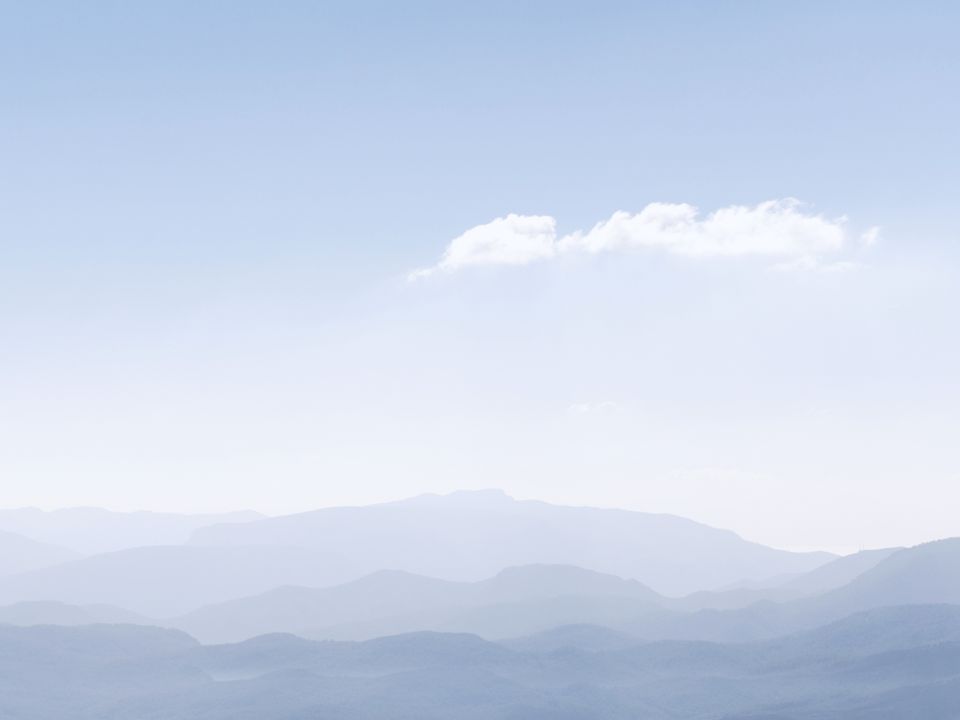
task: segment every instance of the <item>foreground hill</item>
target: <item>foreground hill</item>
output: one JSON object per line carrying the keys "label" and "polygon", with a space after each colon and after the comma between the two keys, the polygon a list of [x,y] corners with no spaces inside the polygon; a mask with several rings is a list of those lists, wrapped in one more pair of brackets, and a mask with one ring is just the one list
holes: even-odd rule
{"label": "foreground hill", "polygon": [[674,516],[618,510],[559,506],[537,501],[516,501],[497,490],[425,496],[372,506],[332,508],[251,522],[214,525],[196,530],[191,539],[191,544],[220,546],[279,545],[321,549],[346,548],[355,577],[387,568],[451,580],[476,581],[494,575],[505,567],[536,564],[571,565],[638,580],[667,596],[720,587],[742,580],[805,572],[834,559],[827,553],[791,553],[748,542],[735,534]]}
{"label": "foreground hill", "polygon": [[4,531],[0,531],[0,577],[55,565],[79,557],[76,553],[64,548],[30,539],[14,533]]}
{"label": "foreground hill", "polygon": [[662,607],[665,599],[640,583],[573,567],[540,565],[506,569],[488,580],[470,583],[439,580],[396,571],[382,571],[344,585],[327,588],[282,587],[257,596],[205,607],[176,620],[173,624],[205,642],[236,641],[266,633],[287,632],[323,639],[360,639],[417,630],[459,630],[493,638],[520,635],[572,623],[616,624]]}
{"label": "foreground hill", "polygon": [[582,627],[499,645],[465,634],[415,633],[359,642],[315,642],[289,635],[266,635],[235,645],[198,646],[187,635],[150,628],[120,626],[0,628],[0,717],[35,720],[66,716],[78,720],[160,719],[167,720],[286,720],[313,717],[377,720],[391,718],[501,720],[561,718],[568,720],[775,718],[782,720],[844,720],[852,718],[955,720],[960,700],[960,609],[941,605],[874,610],[810,631],[763,643],[641,642],[605,630]]}
{"label": "foreground hill", "polygon": [[37,541],[61,546],[80,554],[89,555],[143,546],[183,544],[196,528],[216,523],[245,522],[263,518],[260,514],[248,511],[216,514],[186,514],[147,512],[116,512],[98,508],[70,508],[48,511],[32,508],[0,509],[0,530],[17,533]]}

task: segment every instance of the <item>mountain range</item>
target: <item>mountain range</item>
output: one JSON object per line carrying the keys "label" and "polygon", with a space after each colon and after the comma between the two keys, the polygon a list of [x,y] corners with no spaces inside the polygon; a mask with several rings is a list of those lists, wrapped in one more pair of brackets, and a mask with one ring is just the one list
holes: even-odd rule
{"label": "mountain range", "polygon": [[[567,507],[512,499],[495,490],[418,498],[362,508],[337,508],[275,518],[233,514],[212,525],[159,515],[165,533],[193,528],[182,544],[135,547],[87,556],[8,533],[0,533],[0,557],[10,571],[0,579],[0,605],[32,608],[38,618],[56,608],[110,607],[127,616],[181,628],[207,641],[235,641],[270,632],[290,632],[313,638],[354,640],[417,630],[468,632],[492,639],[535,633],[559,625],[595,623],[644,637],[712,640],[759,639],[809,627],[878,605],[957,602],[957,541],[944,541],[908,549],[871,550],[844,557],[776,551],[682,518],[625,511]],[[48,536],[67,537],[79,527],[74,513],[39,515],[70,520],[62,530],[47,526]],[[106,518],[104,537],[127,525],[129,517],[111,513],[88,515]],[[689,585],[699,590],[677,598],[660,590],[654,581],[675,589]],[[409,568],[420,566],[445,567],[447,574],[428,575]],[[719,591],[706,588],[739,582],[739,587]],[[473,578],[483,567],[493,568],[487,576]]]}
{"label": "mountain range", "polygon": [[[327,588],[281,587],[259,595],[208,606],[172,620],[170,624],[206,642],[233,642],[268,633],[285,632],[316,639],[359,640],[414,631],[464,632],[494,640],[532,634],[557,626],[588,623],[619,630],[647,640],[672,639],[722,641],[759,640],[821,625],[853,613],[889,605],[960,604],[960,539],[940,541],[894,552],[875,552],[852,563],[843,558],[833,562],[840,567],[815,569],[806,583],[797,578],[788,585],[808,588],[810,594],[778,602],[762,599],[723,609],[702,608],[690,598],[670,599],[635,581],[568,566],[526,566],[507,569],[489,579],[473,583],[454,582],[386,570],[343,585]],[[815,594],[814,586],[826,591]]]}
{"label": "mountain range", "polygon": [[[474,720],[634,718],[720,720],[954,720],[960,701],[960,537],[904,548],[868,550],[842,557],[770,549],[723,531],[671,516],[515,501],[496,491],[416,498],[364,508],[337,508],[275,518],[246,514],[193,518],[148,515],[156,524],[130,533],[130,516],[111,513],[10,513],[28,534],[0,530],[0,631],[0,717],[20,720],[153,718],[167,720],[334,718],[348,720],[460,718]],[[103,518],[103,531],[84,547],[80,518]]]}
{"label": "mountain range", "polygon": [[39,542],[63,547],[78,555],[89,555],[145,546],[183,544],[194,530],[207,525],[224,522],[246,522],[262,518],[261,514],[252,511],[206,514],[186,514],[139,511],[135,512],[116,512],[90,506],[47,511],[35,508],[0,509],[0,531],[12,532]]}
{"label": "mountain range", "polygon": [[506,567],[539,564],[571,565],[637,580],[668,596],[718,588],[746,579],[756,580],[809,571],[836,558],[827,552],[791,553],[747,541],[730,531],[721,530],[675,516],[614,509],[560,506],[532,500],[518,501],[497,490],[418,496],[407,500],[360,507],[331,508],[240,523],[221,523],[197,529],[188,541],[195,546],[293,546],[344,552],[356,577],[385,568],[451,580],[476,581],[490,577]]}
{"label": "mountain range", "polygon": [[[559,506],[535,501],[516,501],[497,490],[425,496],[365,507],[334,508],[272,518],[243,513],[220,516],[178,516],[152,513],[130,514],[80,509],[50,513],[26,510],[0,512],[0,523],[40,537],[69,543],[71,547],[49,561],[19,566],[0,579],[0,604],[34,601],[111,605],[158,618],[179,615],[201,607],[289,585],[320,587],[343,583],[382,570],[393,570],[467,583],[484,580],[509,567],[529,565],[569,565],[637,581],[666,596],[710,589],[741,581],[802,574],[836,559],[828,553],[791,553],[744,540],[735,534],[678,517],[619,510]],[[5,553],[0,543],[0,569],[24,554]],[[118,549],[77,556],[100,546]]]}
{"label": "mountain range", "polygon": [[28,720],[70,717],[79,720],[159,719],[170,720],[287,720],[314,717],[366,720],[414,718],[617,720],[640,717],[656,720],[851,720],[954,720],[960,691],[960,607],[923,605],[871,610],[813,630],[759,643],[647,642],[591,626],[559,629],[498,644],[468,634],[414,633],[357,642],[317,642],[289,635],[265,635],[237,644],[203,646],[181,632],[125,625],[65,627],[0,628],[0,716]]}
{"label": "mountain range", "polygon": [[31,539],[15,533],[0,530],[0,578],[63,563],[78,557],[77,553],[61,547]]}
{"label": "mountain range", "polygon": [[381,571],[344,585],[327,588],[281,587],[256,596],[205,607],[174,620],[173,625],[206,642],[238,641],[266,633],[287,632],[320,639],[364,639],[419,630],[463,631],[486,637],[505,637],[525,634],[559,625],[588,622],[609,625],[635,618],[637,614],[663,608],[666,599],[638,582],[568,566],[525,566],[507,569],[486,580],[472,583],[435,579],[397,571]]}
{"label": "mountain range", "polygon": [[141,547],[85,557],[0,579],[0,604],[34,601],[45,601],[84,605],[99,604],[116,606],[140,614],[160,618],[187,612],[203,605],[263,592],[284,584],[325,585],[346,580],[350,576],[341,570],[339,559],[308,548],[271,546],[249,547],[204,547],[179,545]]}

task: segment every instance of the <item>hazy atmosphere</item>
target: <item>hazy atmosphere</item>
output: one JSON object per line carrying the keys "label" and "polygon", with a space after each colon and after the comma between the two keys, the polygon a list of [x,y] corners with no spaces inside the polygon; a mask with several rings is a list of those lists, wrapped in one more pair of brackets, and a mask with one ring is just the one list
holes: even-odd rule
{"label": "hazy atmosphere", "polygon": [[[917,542],[958,532],[958,362],[957,123],[955,9],[948,3],[921,3],[913,12],[889,3],[719,4],[375,4],[170,2],[157,5],[4,4],[0,204],[0,318],[2,326],[4,504],[202,511],[253,509],[272,514],[466,488],[499,487],[521,497],[681,514],[784,547],[852,548]],[[483,235],[499,222],[513,233],[500,249]]]}
{"label": "hazy atmosphere", "polygon": [[[960,294],[960,8],[949,2],[299,2],[0,2],[0,720],[143,718],[562,720],[635,718],[948,720],[960,699],[960,333],[956,331]],[[45,695],[49,667],[59,668],[63,684]]]}

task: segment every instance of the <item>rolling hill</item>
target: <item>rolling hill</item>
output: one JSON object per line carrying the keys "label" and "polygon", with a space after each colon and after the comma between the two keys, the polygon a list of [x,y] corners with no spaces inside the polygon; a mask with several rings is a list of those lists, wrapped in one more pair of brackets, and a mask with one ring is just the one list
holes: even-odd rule
{"label": "rolling hill", "polygon": [[412,633],[359,642],[318,642],[283,634],[263,635],[238,644],[201,646],[185,634],[154,628],[97,625],[81,628],[0,628],[0,716],[28,720],[68,717],[78,720],[117,720],[134,717],[146,720],[284,720],[313,717],[373,720],[392,718],[502,720],[562,718],[566,720],[624,720],[641,717],[657,720],[703,720],[777,718],[781,720],[845,720],[855,718],[954,720],[960,697],[960,609],[941,605],[873,610],[809,631],[761,643],[641,642],[602,629],[580,627],[497,644],[466,634]]}
{"label": "rolling hill", "polygon": [[664,599],[638,582],[567,566],[527,566],[507,569],[489,579],[473,583],[446,581],[394,571],[382,571],[346,584],[328,588],[282,587],[260,595],[205,607],[173,621],[173,625],[206,642],[236,641],[266,633],[287,632],[322,639],[362,639],[417,630],[465,631],[487,637],[519,635],[571,623],[615,623],[662,607]]}

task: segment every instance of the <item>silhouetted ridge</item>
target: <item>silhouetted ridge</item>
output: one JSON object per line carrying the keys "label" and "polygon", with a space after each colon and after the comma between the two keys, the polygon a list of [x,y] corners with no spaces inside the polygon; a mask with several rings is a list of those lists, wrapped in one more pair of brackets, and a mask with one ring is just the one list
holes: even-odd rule
{"label": "silhouetted ridge", "polygon": [[61,547],[31,539],[15,533],[0,530],[0,578],[42,568],[56,565],[80,557],[77,553]]}
{"label": "silhouetted ridge", "polygon": [[639,581],[669,596],[726,585],[745,578],[762,578],[788,573],[805,572],[832,559],[827,553],[791,553],[748,542],[730,531],[713,528],[676,516],[611,509],[560,506],[538,501],[516,501],[498,490],[422,496],[406,500],[363,507],[331,508],[239,524],[219,524],[196,530],[190,543],[201,545],[278,545],[320,548],[349,547],[353,572],[359,576],[387,567],[450,580],[474,581],[492,576],[505,567],[540,564],[572,565]]}
{"label": "silhouetted ridge", "polygon": [[640,583],[582,569],[555,565],[537,565],[506,569],[490,579],[472,583],[446,581],[395,571],[381,571],[343,585],[318,589],[289,587],[196,610],[176,620],[175,625],[206,641],[236,640],[267,632],[286,631],[324,639],[358,639],[422,630],[465,631],[491,638],[523,634],[570,622],[617,620],[661,607],[662,598]]}

